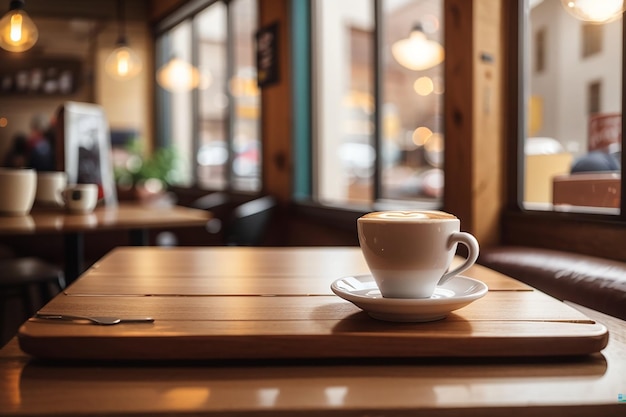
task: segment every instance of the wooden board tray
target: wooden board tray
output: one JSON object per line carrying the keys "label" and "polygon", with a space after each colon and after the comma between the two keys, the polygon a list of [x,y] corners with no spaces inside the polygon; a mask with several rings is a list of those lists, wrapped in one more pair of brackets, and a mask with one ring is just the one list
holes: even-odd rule
{"label": "wooden board tray", "polygon": [[[373,319],[353,305],[335,296],[268,297],[235,296],[213,297],[118,297],[106,296],[72,297],[72,314],[109,314],[125,316],[149,315],[155,318],[154,324],[125,324],[102,326],[32,319],[23,325],[19,333],[20,345],[24,351],[38,357],[61,359],[122,359],[141,360],[291,358],[481,356],[540,356],[589,354],[599,351],[607,345],[607,329],[565,305],[541,293],[533,292],[494,292],[440,321],[428,323],[389,323]],[[55,299],[43,311],[65,312],[67,304]],[[521,315],[519,306],[529,307]]]}
{"label": "wooden board tray", "polygon": [[[282,269],[255,274],[251,268],[202,274],[183,269],[165,279],[157,273],[151,278],[145,273],[115,273],[112,268],[125,258],[121,255],[106,258],[104,266],[92,270],[41,310],[45,313],[123,317],[152,315],[154,323],[101,326],[69,322],[56,322],[31,319],[20,328],[18,335],[20,346],[26,352],[40,358],[79,360],[208,360],[241,359],[477,357],[585,355],[601,351],[609,341],[607,329],[566,304],[492,271],[476,266],[467,274],[490,284],[490,290],[486,296],[436,322],[424,323],[392,323],[375,320],[351,303],[331,294],[330,283],[338,276],[330,276],[315,269]],[[191,265],[197,254],[180,251],[173,254],[182,266],[186,261]],[[332,258],[353,256],[340,251],[329,253]],[[264,259],[272,261],[272,251],[258,254]],[[142,262],[140,252],[135,254],[135,262]],[[346,270],[355,270],[355,264],[348,264]],[[294,277],[287,286],[284,281],[290,276]]]}

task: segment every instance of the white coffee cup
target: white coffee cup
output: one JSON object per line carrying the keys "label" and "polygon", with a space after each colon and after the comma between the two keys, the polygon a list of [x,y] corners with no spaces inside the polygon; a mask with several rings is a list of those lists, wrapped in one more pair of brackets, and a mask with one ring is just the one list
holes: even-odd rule
{"label": "white coffee cup", "polygon": [[[460,231],[460,220],[454,215],[440,211],[385,211],[369,213],[359,218],[357,224],[359,242],[363,255],[383,297],[390,298],[427,298],[432,296],[437,285],[441,285],[451,278],[466,270],[476,262],[479,252],[479,246],[475,237],[468,233]],[[464,244],[468,250],[468,256],[463,263],[452,270],[448,271],[455,255],[458,243]]]}
{"label": "white coffee cup", "polygon": [[62,193],[67,186],[67,174],[62,171],[56,172],[37,172],[37,189],[35,199],[35,203],[44,206],[54,206],[58,207],[64,205]]}
{"label": "white coffee cup", "polygon": [[26,215],[31,211],[35,197],[37,184],[36,181],[36,171],[32,169],[12,168],[0,168],[0,214],[17,216]]}
{"label": "white coffee cup", "polygon": [[95,184],[75,184],[69,186],[63,190],[62,194],[65,205],[68,210],[75,213],[89,213],[93,211],[98,201],[98,186]]}

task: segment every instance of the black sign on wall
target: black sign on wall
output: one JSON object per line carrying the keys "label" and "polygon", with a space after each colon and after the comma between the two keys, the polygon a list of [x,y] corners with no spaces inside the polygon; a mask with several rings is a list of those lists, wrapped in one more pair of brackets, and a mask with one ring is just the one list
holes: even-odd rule
{"label": "black sign on wall", "polygon": [[256,52],[257,74],[257,83],[259,87],[265,87],[273,84],[279,81],[279,74],[278,67],[279,63],[277,55],[278,49],[278,23],[273,24],[258,30],[256,34]]}

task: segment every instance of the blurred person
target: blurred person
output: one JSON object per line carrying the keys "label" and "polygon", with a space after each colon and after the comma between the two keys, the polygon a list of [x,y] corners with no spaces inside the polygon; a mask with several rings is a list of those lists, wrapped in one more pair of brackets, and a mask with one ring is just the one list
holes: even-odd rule
{"label": "blurred person", "polygon": [[607,150],[598,150],[592,151],[575,160],[570,171],[572,173],[596,172],[617,171],[621,171],[621,149],[613,150],[615,149],[609,149]]}
{"label": "blurred person", "polygon": [[11,146],[6,154],[3,162],[3,166],[13,168],[24,168],[29,166],[29,160],[28,141],[27,136],[23,133],[18,133],[14,135]]}
{"label": "blurred person", "polygon": [[28,166],[38,171],[53,171],[55,167],[55,160],[53,150],[53,145],[51,139],[45,133],[49,131],[47,119],[42,114],[37,114],[32,119],[30,125],[31,130],[29,135],[27,144],[29,156]]}

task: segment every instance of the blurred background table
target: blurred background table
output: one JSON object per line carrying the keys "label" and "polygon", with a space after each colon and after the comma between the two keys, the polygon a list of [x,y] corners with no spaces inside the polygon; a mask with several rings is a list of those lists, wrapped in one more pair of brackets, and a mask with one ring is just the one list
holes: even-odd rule
{"label": "blurred background table", "polygon": [[147,234],[150,229],[170,227],[174,228],[203,226],[212,217],[208,211],[178,206],[155,206],[132,202],[126,202],[113,206],[99,206],[92,213],[84,214],[74,214],[61,209],[34,208],[28,216],[0,216],[0,235],[11,235],[62,234],[64,238],[64,266],[66,283],[70,285],[84,270],[84,233],[89,232],[98,232],[115,230],[120,231],[128,231],[131,244],[140,246],[148,243]]}

